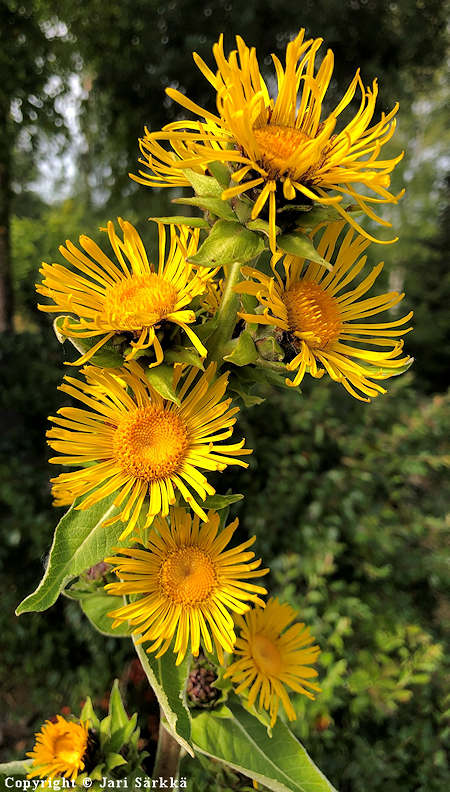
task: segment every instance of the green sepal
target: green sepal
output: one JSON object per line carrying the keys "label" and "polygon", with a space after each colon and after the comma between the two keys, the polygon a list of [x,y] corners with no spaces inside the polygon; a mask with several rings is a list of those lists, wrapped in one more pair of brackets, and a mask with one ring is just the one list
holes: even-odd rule
{"label": "green sepal", "polygon": [[242,402],[243,406],[247,408],[259,405],[265,401],[265,399],[255,394],[250,393],[246,391],[240,387],[235,385],[232,381],[230,381],[229,390],[236,394]]}
{"label": "green sepal", "polygon": [[224,360],[240,367],[253,363],[258,359],[258,352],[254,342],[249,332],[245,330],[235,339],[231,339],[227,345],[226,352],[223,356]]}
{"label": "green sepal", "polygon": [[30,770],[33,763],[33,759],[27,759],[25,760],[18,760],[0,764],[0,775],[16,777],[14,776],[26,776]]}
{"label": "green sepal", "polygon": [[[88,777],[92,780],[99,781],[103,778],[104,772],[105,763],[103,762],[94,767],[94,769],[88,774],[90,775],[84,774],[84,778]],[[79,776],[76,780],[78,781]]]}
{"label": "green sepal", "polygon": [[263,360],[275,362],[281,362],[284,358],[284,351],[273,335],[268,335],[268,336],[257,338],[255,342],[256,348],[258,353]]}
{"label": "green sepal", "polygon": [[178,743],[192,756],[194,755],[191,743],[191,720],[186,701],[186,681],[189,670],[189,660],[188,653],[179,666],[175,666],[175,656],[170,647],[159,659],[152,653],[147,653],[142,645],[137,642],[137,638],[133,637],[134,646],[144,671],[157,698],[164,716],[166,728]]}
{"label": "green sepal", "polygon": [[220,218],[227,220],[236,221],[236,217],[228,202],[224,201],[220,198],[209,196],[201,196],[197,197],[186,198],[184,197],[172,199],[172,204],[180,204],[193,206],[201,208]]}
{"label": "green sepal", "polygon": [[199,196],[207,196],[220,198],[223,191],[223,189],[214,177],[203,175],[205,174],[200,174],[190,169],[184,169],[183,173],[189,181],[195,192]]}
{"label": "green sepal", "polygon": [[[268,222],[258,218],[248,222],[246,225],[248,229],[257,232],[264,233],[268,238],[270,235],[270,226]],[[281,229],[277,226],[275,226],[275,233],[279,234]]]}
{"label": "green sepal", "polygon": [[389,378],[399,376],[407,372],[414,362],[414,358],[411,358],[407,363],[400,367],[396,368],[386,368],[372,364],[360,361],[358,361],[358,365],[365,370],[367,377],[373,376],[374,373],[381,376],[386,379]]}
{"label": "green sepal", "polygon": [[117,729],[122,727],[128,723],[128,717],[124,707],[120,693],[118,679],[115,679],[112,688],[109,700],[109,714],[111,717],[111,731],[112,733]]}
{"label": "green sepal", "polygon": [[286,253],[318,263],[325,267],[326,269],[331,270],[332,268],[331,264],[322,257],[315,248],[311,238],[300,232],[294,232],[296,233],[284,234],[277,237],[277,246]]}
{"label": "green sepal", "polygon": [[184,363],[195,367],[204,370],[204,358],[201,358],[199,354],[193,349],[186,348],[181,346],[175,346],[165,352],[165,359],[167,362],[172,364],[177,363]]}
{"label": "green sepal", "polygon": [[198,712],[192,715],[192,729],[194,746],[199,752],[213,759],[218,760],[276,792],[337,792],[334,788],[312,761],[303,747],[285,724],[278,720],[272,730],[272,738],[267,733],[267,728],[247,711],[234,694],[230,694],[226,704],[216,710]]}
{"label": "green sepal", "polygon": [[244,498],[244,494],[234,493],[223,495],[217,495],[217,494],[209,496],[206,499],[202,504],[204,508],[208,509],[212,509],[217,511],[228,507],[232,504],[238,502]]}
{"label": "green sepal", "polygon": [[145,377],[157,393],[164,398],[180,406],[180,401],[173,383],[173,367],[165,364],[161,364],[158,366],[145,369]]}
{"label": "green sepal", "polygon": [[219,184],[223,189],[228,188],[230,181],[231,173],[228,167],[223,163],[219,161],[208,163],[208,169]]}
{"label": "green sepal", "polygon": [[[301,229],[308,232],[312,230],[322,223],[340,222],[345,222],[341,214],[331,205],[327,206],[323,206],[316,204],[308,211],[302,210],[299,206],[300,215],[296,218],[296,222]],[[356,205],[350,205],[344,209],[348,213],[355,214],[362,213],[362,210]]]}
{"label": "green sepal", "polygon": [[[123,342],[123,336],[117,336],[103,345],[99,351],[95,353],[89,361],[90,364],[106,368],[120,368],[123,364],[123,357],[118,348]],[[62,325],[66,319],[70,319],[72,324],[75,323],[71,316],[64,315],[60,315],[53,321],[53,328],[58,341],[63,344],[66,339],[72,344],[79,353],[84,354],[97,344],[99,340],[98,336],[91,338],[75,338],[66,336],[62,329]]]}
{"label": "green sepal", "polygon": [[265,249],[264,241],[256,234],[242,227],[241,223],[219,220],[213,226],[210,233],[195,255],[187,260],[197,265],[209,267],[218,265],[223,266],[237,262],[244,263],[254,258]]}
{"label": "green sepal", "polygon": [[242,194],[241,196],[237,196],[231,199],[231,205],[238,219],[241,224],[246,225],[251,221],[251,214],[254,204],[254,203],[244,196]]}
{"label": "green sepal", "polygon": [[161,217],[150,217],[147,219],[159,223],[173,225],[180,225],[195,228],[209,228],[210,226],[208,222],[204,218],[191,216],[181,216],[173,215],[175,216]]}
{"label": "green sepal", "polygon": [[80,722],[89,722],[92,729],[99,730],[100,722],[95,712],[93,707],[91,698],[88,696],[86,699],[80,714]]}
{"label": "green sepal", "polygon": [[118,493],[113,493],[84,511],[77,510],[76,505],[80,503],[81,498],[76,500],[57,525],[54,536],[45,573],[36,590],[22,601],[16,609],[16,615],[26,612],[44,611],[52,605],[68,582],[87,569],[103,560],[118,541],[124,525],[119,521],[104,528],[104,522],[118,513],[119,509],[113,505]]}

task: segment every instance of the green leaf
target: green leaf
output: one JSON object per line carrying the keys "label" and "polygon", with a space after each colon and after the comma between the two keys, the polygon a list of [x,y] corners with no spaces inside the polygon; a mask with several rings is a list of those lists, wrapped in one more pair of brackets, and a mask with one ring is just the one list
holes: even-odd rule
{"label": "green leaf", "polygon": [[103,523],[120,511],[113,503],[117,493],[113,493],[88,509],[79,511],[75,507],[79,500],[73,504],[57,525],[54,536],[45,573],[37,589],[22,601],[16,610],[16,615],[26,612],[46,610],[55,602],[59,594],[68,582],[85,570],[103,560],[109,553],[123,531],[123,525],[120,521],[104,528]]}
{"label": "green leaf", "polygon": [[312,761],[303,747],[284,723],[278,721],[272,730],[272,737],[268,737],[267,728],[242,707],[237,697],[233,694],[228,697],[227,706],[217,711],[201,712],[192,718],[192,735],[195,748],[200,752],[227,765],[262,784],[275,792],[337,792]]}
{"label": "green leaf", "polygon": [[[88,363],[107,368],[117,368],[123,365],[123,357],[118,349],[117,338],[115,343],[111,340],[104,344],[99,351],[94,354]],[[79,353],[84,354],[96,344],[100,341],[97,336],[90,338],[75,338],[66,336],[62,328],[65,319],[70,319],[72,324],[75,323],[71,316],[61,315],[54,320],[53,326],[55,334],[59,342],[63,344],[66,339],[72,344]]]}
{"label": "green leaf", "polygon": [[196,228],[210,228],[209,223],[203,218],[191,216],[169,216],[167,217],[152,217],[148,218],[149,220],[165,224],[183,225]]}
{"label": "green leaf", "polygon": [[137,654],[151,686],[157,698],[166,720],[165,726],[169,732],[190,755],[194,756],[191,744],[191,720],[188,708],[186,704],[185,686],[189,670],[190,660],[188,653],[179,667],[175,665],[175,655],[170,649],[158,659],[154,654],[148,654],[142,645],[137,643],[137,639],[133,635],[133,640]]}
{"label": "green leaf", "polygon": [[122,598],[113,596],[100,591],[98,594],[91,594],[80,601],[81,609],[96,630],[103,635],[107,635],[113,638],[130,638],[131,630],[126,623],[120,625],[113,631],[112,624],[113,620],[107,615],[111,611],[121,607],[123,605]]}
{"label": "green leaf", "polygon": [[231,174],[229,169],[224,163],[217,161],[218,162],[208,163],[208,169],[212,175],[221,186],[224,189],[229,186]]}
{"label": "green leaf", "polygon": [[204,358],[201,358],[195,350],[179,346],[175,346],[165,352],[165,360],[169,363],[173,364],[178,362],[187,364],[198,368],[204,371]]}
{"label": "green leaf", "polygon": [[109,714],[111,717],[111,732],[128,724],[128,717],[123,704],[119,688],[119,680],[115,678],[111,691],[109,702]]}
{"label": "green leaf", "polygon": [[253,340],[249,332],[244,330],[237,339],[232,339],[229,343],[229,347],[231,351],[224,355],[223,359],[237,366],[244,366],[255,362],[259,356]]}
{"label": "green leaf", "polygon": [[91,594],[80,600],[80,605],[83,612],[97,631],[104,635],[118,638],[129,637],[131,633],[131,628],[125,623],[120,625],[115,629],[111,628],[113,620],[107,614],[123,605],[122,598],[100,592],[99,593]]}
{"label": "green leaf", "polygon": [[277,237],[277,246],[285,252],[323,265],[326,269],[331,270],[332,268],[331,264],[322,257],[315,248],[311,239],[300,232],[297,232],[289,234],[285,234]]}
{"label": "green leaf", "polygon": [[172,199],[172,203],[189,205],[199,207],[210,212],[210,213],[226,220],[236,221],[236,217],[228,202],[224,201],[220,198],[208,196],[201,196],[203,197],[181,198]]}
{"label": "green leaf", "polygon": [[91,725],[94,729],[99,729],[100,722],[93,708],[92,702],[90,697],[88,696],[84,704],[80,714],[80,721],[84,722],[89,721]]}
{"label": "green leaf", "polygon": [[33,759],[27,759],[23,760],[18,760],[0,764],[0,775],[15,777],[16,776],[26,776],[30,770],[33,763]]}
{"label": "green leaf", "polygon": [[106,767],[109,771],[117,767],[122,765],[127,764],[127,761],[124,757],[117,753],[108,753],[106,759]]}
{"label": "green leaf", "polygon": [[215,178],[197,173],[190,169],[184,169],[183,173],[189,181],[198,196],[207,196],[220,198],[223,191],[223,189]]}
{"label": "green leaf", "polygon": [[242,389],[239,385],[236,387],[234,383],[230,382],[229,389],[239,397],[242,401],[244,406],[248,408],[259,405],[265,401],[265,399],[255,394],[250,393]]}
{"label": "green leaf", "polygon": [[208,496],[202,505],[204,508],[209,509],[220,510],[225,508],[234,503],[238,502],[244,498],[244,494],[234,493],[224,495],[216,495]]}
{"label": "green leaf", "polygon": [[161,364],[155,367],[146,369],[145,374],[146,378],[152,387],[164,398],[175,403],[179,406],[180,404],[180,400],[176,394],[176,390],[173,384],[173,367],[165,364]]}
{"label": "green leaf", "polygon": [[195,255],[188,260],[200,266],[226,265],[237,262],[244,263],[256,257],[265,247],[263,240],[256,234],[242,227],[240,223],[220,220],[213,225],[210,233]]}

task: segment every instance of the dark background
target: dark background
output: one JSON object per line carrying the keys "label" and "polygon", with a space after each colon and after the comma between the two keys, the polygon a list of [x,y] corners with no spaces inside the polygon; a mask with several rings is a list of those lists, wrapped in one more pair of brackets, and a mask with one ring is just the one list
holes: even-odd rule
{"label": "dark background", "polygon": [[[388,383],[389,393],[369,405],[357,403],[334,383],[307,381],[302,394],[280,391],[268,393],[266,402],[242,415],[241,427],[254,451],[249,472],[223,475],[217,486],[247,493],[238,509],[243,537],[256,532],[258,551],[272,570],[270,588],[298,608],[322,647],[320,678],[324,692],[313,703],[296,696],[297,722],[292,726],[320,767],[340,792],[441,792],[449,783],[444,754],[448,725],[444,647],[449,628],[450,608],[445,590],[448,537],[445,520],[448,419],[449,303],[447,178],[445,172],[445,4],[432,0],[362,0],[230,2],[116,0],[76,3],[0,0],[0,350],[2,375],[1,510],[0,574],[2,579],[0,709],[0,760],[23,756],[43,720],[68,707],[78,714],[80,701],[90,693],[101,711],[114,676],[120,676],[132,707],[147,711],[142,727],[154,731],[150,702],[139,696],[129,643],[96,635],[74,602],[60,601],[44,614],[13,616],[15,605],[34,588],[41,574],[59,512],[51,507],[45,433],[47,418],[62,402],[57,390],[66,353],[53,336],[50,318],[36,311],[34,285],[41,260],[56,261],[58,245],[83,233],[99,238],[99,226],[120,214],[135,223],[151,243],[146,217],[171,213],[170,193],[138,187],[126,175],[137,168],[137,139],[146,124],[154,130],[176,117],[177,109],[165,96],[164,88],[171,84],[212,110],[215,97],[190,59],[194,49],[211,65],[211,46],[222,31],[229,49],[236,33],[257,47],[261,66],[270,74],[270,52],[282,55],[287,41],[302,27],[334,50],[336,66],[330,93],[330,108],[361,65],[364,84],[380,79],[379,113],[400,100],[399,126],[386,157],[406,149],[405,160],[396,170],[394,189],[408,188],[400,207],[385,208],[401,241],[390,247],[371,245],[370,261],[386,260],[383,286],[406,291],[405,308],[415,310],[415,329],[405,343],[417,361],[409,374]],[[210,764],[186,762],[182,771],[191,777],[191,791],[241,789],[243,780]]]}

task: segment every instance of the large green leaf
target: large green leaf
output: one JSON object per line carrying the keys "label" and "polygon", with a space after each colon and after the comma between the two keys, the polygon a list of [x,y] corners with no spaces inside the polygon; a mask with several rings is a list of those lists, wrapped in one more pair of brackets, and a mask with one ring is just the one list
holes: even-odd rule
{"label": "large green leaf", "polygon": [[177,395],[176,390],[173,384],[173,367],[165,364],[161,364],[158,366],[150,368],[145,370],[145,376],[150,384],[162,397],[175,403],[179,406],[181,401]]}
{"label": "large green leaf", "polygon": [[37,589],[22,601],[16,611],[17,616],[24,612],[43,611],[50,607],[56,600],[61,591],[69,581],[87,569],[103,560],[110,552],[123,530],[123,524],[119,521],[105,528],[103,523],[117,514],[119,510],[113,503],[116,492],[85,510],[79,510],[75,508],[77,500],[70,508],[57,525],[54,536],[45,573]]}
{"label": "large green leaf", "polygon": [[231,693],[225,706],[216,711],[201,712],[192,718],[192,737],[195,749],[211,758],[222,761],[227,765],[262,784],[275,792],[337,792],[334,788],[312,761],[303,747],[286,725],[278,721],[272,731],[272,738],[268,735],[266,727],[243,707],[235,695]]}
{"label": "large green leaf", "polygon": [[262,238],[256,234],[242,227],[240,223],[223,220],[219,220],[213,226],[210,233],[195,255],[188,260],[197,265],[210,267],[216,265],[222,266],[236,262],[245,263],[260,254],[265,248]]}
{"label": "large green leaf", "polygon": [[255,344],[250,334],[246,329],[235,339],[231,339],[226,348],[226,354],[223,355],[223,359],[240,367],[253,363],[258,359],[258,353]]}
{"label": "large green leaf", "polygon": [[161,657],[157,659],[154,654],[147,653],[142,645],[133,637],[135,648],[141,663],[166,719],[165,726],[169,732],[190,755],[195,756],[191,744],[191,718],[186,704],[185,695],[186,680],[189,670],[190,657],[188,654],[179,666],[175,666],[175,655],[170,649]]}
{"label": "large green leaf", "polygon": [[25,760],[20,760],[8,762],[0,765],[0,775],[8,776],[12,777],[25,776],[30,772],[33,761],[32,759],[27,759]]}

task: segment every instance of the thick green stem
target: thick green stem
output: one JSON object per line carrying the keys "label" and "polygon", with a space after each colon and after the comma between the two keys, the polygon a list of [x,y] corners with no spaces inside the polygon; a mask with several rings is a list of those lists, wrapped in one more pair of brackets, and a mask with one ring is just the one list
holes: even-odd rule
{"label": "thick green stem", "polygon": [[180,747],[178,743],[169,733],[164,726],[162,720],[162,711],[160,717],[159,735],[155,763],[153,773],[153,778],[158,779],[162,778],[170,783],[170,779],[177,779],[179,771]]}
{"label": "thick green stem", "polygon": [[237,319],[237,312],[239,305],[239,295],[233,291],[233,287],[242,279],[241,270],[241,265],[238,261],[229,266],[229,269],[225,279],[220,306],[216,315],[218,322],[218,326],[210,338],[208,344],[208,356],[210,360],[217,361],[220,367],[226,345],[232,337],[233,331],[235,327]]}

